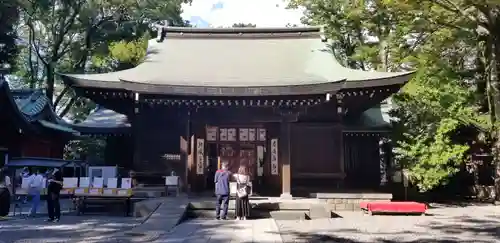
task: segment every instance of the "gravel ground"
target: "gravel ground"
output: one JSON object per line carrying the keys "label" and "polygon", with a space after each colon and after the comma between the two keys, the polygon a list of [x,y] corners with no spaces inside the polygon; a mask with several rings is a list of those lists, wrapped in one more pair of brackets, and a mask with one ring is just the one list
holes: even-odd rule
{"label": "gravel ground", "polygon": [[372,216],[364,215],[360,212],[350,212],[340,213],[341,218],[304,221],[276,221],[284,242],[319,242],[368,243],[382,242],[386,243],[399,242],[473,242],[477,243],[488,242],[500,242],[500,206],[484,206],[450,207],[439,206],[428,210],[429,216],[400,216],[378,215]]}

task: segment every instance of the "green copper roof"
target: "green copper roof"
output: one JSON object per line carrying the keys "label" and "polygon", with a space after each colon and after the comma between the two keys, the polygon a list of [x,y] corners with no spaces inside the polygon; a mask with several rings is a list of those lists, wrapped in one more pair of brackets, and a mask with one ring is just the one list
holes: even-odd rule
{"label": "green copper roof", "polygon": [[[302,92],[328,92],[336,89],[399,84],[404,84],[411,76],[411,72],[390,73],[382,72],[368,72],[346,68],[337,62],[326,42],[322,41],[318,28],[258,29],[211,29],[175,28],[167,27],[163,41],[150,40],[146,57],[143,63],[134,68],[118,72],[100,74],[62,75],[65,82],[75,86],[90,87],[117,88],[138,91],[153,91],[163,86],[172,86],[171,94],[183,88],[202,87],[194,93],[217,93],[206,89],[225,88],[229,89],[252,88],[302,87]],[[316,90],[319,86],[324,89]]]}
{"label": "green copper roof", "polygon": [[49,101],[48,97],[44,94],[42,90],[21,89],[15,90],[10,90],[8,83],[4,81],[0,81],[0,109],[10,111],[5,113],[14,123],[24,130],[28,129],[33,132],[38,133],[45,131],[56,131],[78,135],[78,132],[63,124],[57,124],[58,117],[54,112]]}
{"label": "green copper roof", "polygon": [[41,113],[47,106],[50,110],[48,99],[42,91],[36,90],[12,90],[12,96],[20,112],[30,121],[34,120],[34,117]]}
{"label": "green copper roof", "polygon": [[387,111],[385,111],[379,107],[375,107],[377,108],[371,108],[367,110],[363,113],[362,114],[360,119],[363,126],[370,128],[372,128],[391,127],[391,118]]}
{"label": "green copper roof", "polygon": [[48,128],[61,131],[61,132],[65,132],[70,133],[77,136],[81,134],[77,131],[69,127],[58,124],[43,120],[39,120],[38,122],[43,126],[47,128]]}

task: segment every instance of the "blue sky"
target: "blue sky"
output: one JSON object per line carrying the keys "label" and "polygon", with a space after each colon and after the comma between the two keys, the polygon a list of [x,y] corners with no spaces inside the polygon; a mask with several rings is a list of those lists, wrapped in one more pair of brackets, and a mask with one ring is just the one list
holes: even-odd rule
{"label": "blue sky", "polygon": [[195,27],[227,27],[231,26],[235,23],[250,23],[255,24],[259,27],[283,27],[289,24],[301,25],[300,19],[303,15],[301,10],[292,10],[286,9],[287,2],[281,0],[193,0],[192,4],[187,4],[183,5],[183,18],[189,20]]}

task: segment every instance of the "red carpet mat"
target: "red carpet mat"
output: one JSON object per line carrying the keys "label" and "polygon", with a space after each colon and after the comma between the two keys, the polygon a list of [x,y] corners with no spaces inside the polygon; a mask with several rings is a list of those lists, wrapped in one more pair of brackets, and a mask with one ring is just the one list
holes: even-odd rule
{"label": "red carpet mat", "polygon": [[379,202],[373,201],[375,202],[361,202],[360,205],[361,209],[374,213],[417,213],[424,214],[427,209],[427,205],[423,203],[413,202]]}

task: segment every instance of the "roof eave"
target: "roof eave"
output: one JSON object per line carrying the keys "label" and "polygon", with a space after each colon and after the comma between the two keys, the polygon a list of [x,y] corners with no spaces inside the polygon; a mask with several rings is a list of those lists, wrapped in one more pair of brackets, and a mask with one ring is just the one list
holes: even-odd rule
{"label": "roof eave", "polygon": [[411,72],[400,73],[393,76],[374,79],[356,80],[348,80],[345,84],[345,89],[367,88],[385,86],[400,85],[402,86],[406,84],[413,76],[416,72],[417,71],[409,71]]}

